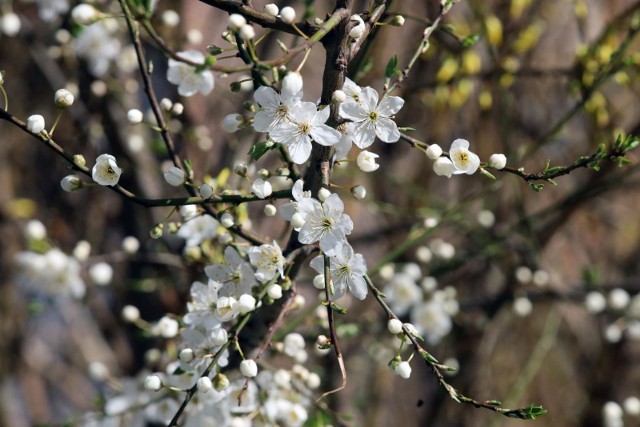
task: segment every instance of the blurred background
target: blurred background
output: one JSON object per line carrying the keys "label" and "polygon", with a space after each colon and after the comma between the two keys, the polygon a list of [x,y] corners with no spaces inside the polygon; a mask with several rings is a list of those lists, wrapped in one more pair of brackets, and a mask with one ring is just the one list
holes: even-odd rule
{"label": "blurred background", "polygon": [[[448,179],[434,175],[431,161],[407,143],[384,144],[378,141],[369,149],[379,155],[380,170],[366,175],[345,162],[335,167],[332,180],[356,226],[349,241],[366,259],[377,287],[398,295],[404,279],[417,298],[414,306],[445,297],[452,328],[424,345],[438,360],[460,367],[446,379],[464,394],[479,400],[500,399],[506,407],[522,407],[534,402],[550,411],[533,426],[577,426],[640,425],[640,241],[638,157],[631,151],[626,167],[603,161],[600,170],[578,169],[537,191],[516,175],[494,171],[496,181],[477,173]],[[105,366],[114,377],[135,377],[155,363],[149,351],[172,344],[146,335],[120,318],[123,306],[135,305],[148,322],[185,313],[190,283],[203,277],[201,261],[183,255],[184,241],[168,233],[158,241],[148,237],[153,224],[180,219],[170,208],[143,208],[100,186],[68,194],[60,189],[60,180],[71,172],[63,160],[37,140],[4,120],[0,127],[0,425],[13,426],[76,424],[78,414],[99,407],[110,386],[97,377],[96,366]],[[464,137],[484,162],[494,153],[505,153],[510,167],[537,174],[547,166],[565,166],[596,151],[599,144],[611,145],[619,134],[640,134],[640,2],[628,0],[530,0],[470,1],[456,3],[396,94],[407,101],[395,120],[418,140],[448,148],[452,140]],[[161,173],[168,156],[158,136],[147,127],[128,125],[125,115],[130,108],[149,109],[123,20],[109,19],[102,37],[80,43],[84,30],[70,19],[71,3],[61,0],[56,8],[47,2],[1,2],[0,63],[11,114],[23,120],[36,112],[53,124],[56,114],[52,93],[64,86],[76,93],[76,103],[63,115],[54,137],[67,153],[84,155],[89,166],[100,153],[114,154],[123,170],[121,184],[143,198],[185,197],[184,191],[167,186]],[[417,356],[410,381],[398,377],[385,365],[394,354],[384,314],[374,299],[346,301],[350,311],[337,321],[347,327],[341,342],[349,379],[348,387],[328,402],[353,417],[348,426],[517,426],[524,422],[452,402]],[[181,99],[185,111],[170,118],[179,153],[194,164],[195,180],[248,191],[250,183],[228,171],[239,162],[249,163],[251,172],[283,166],[273,155],[252,163],[246,153],[259,139],[249,128],[230,135],[222,130],[222,119],[252,100],[252,90],[229,91],[230,85],[248,76],[216,73],[213,93]],[[380,26],[350,67],[352,79],[381,91],[385,66],[394,54],[402,67],[416,50],[427,22],[438,16],[439,1],[390,1],[385,21],[402,14],[404,26]],[[160,36],[178,50],[226,46],[221,37],[228,14],[196,1],[158,1],[152,21]],[[81,301],[43,295],[29,286],[16,261],[17,254],[53,247],[77,256],[87,289]],[[280,220],[263,217],[261,203],[238,211],[252,231],[286,245],[289,230]],[[179,101],[175,87],[165,80],[167,61],[153,42],[143,35],[158,97]],[[315,45],[303,69],[305,101],[319,99],[325,52]],[[339,383],[339,372],[331,356],[312,356],[307,366],[322,373],[324,391]],[[277,42],[294,44],[293,35],[271,33],[260,45],[259,57],[270,60],[281,55]],[[308,0],[308,6],[290,1],[300,16],[324,18],[333,2]],[[297,289],[312,309],[318,297],[307,268],[298,276]],[[114,268],[108,287],[93,283],[88,269],[103,260]],[[322,329],[313,309],[299,323],[311,347]],[[359,183],[367,188],[365,203],[349,198],[348,188]],[[129,235],[141,242],[134,255],[123,250],[122,240]],[[46,238],[33,238],[33,219],[46,226]],[[98,2],[97,9],[118,14],[118,4]],[[625,414],[612,417],[609,401],[622,405]],[[78,241],[89,242],[90,255],[82,257],[78,248]],[[401,318],[417,323],[415,306]],[[19,17],[18,31],[7,16],[14,13]],[[289,182],[273,178],[274,187],[285,188]],[[366,10],[367,2],[355,2],[354,11]]]}

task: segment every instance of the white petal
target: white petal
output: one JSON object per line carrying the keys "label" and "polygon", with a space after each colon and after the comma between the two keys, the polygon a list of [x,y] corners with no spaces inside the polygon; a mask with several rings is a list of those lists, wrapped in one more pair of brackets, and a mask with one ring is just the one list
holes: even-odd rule
{"label": "white petal", "polygon": [[307,161],[310,156],[312,148],[312,144],[307,136],[302,136],[287,146],[289,152],[291,157],[292,161],[297,164],[302,164]]}
{"label": "white petal", "polygon": [[376,135],[376,130],[374,124],[370,121],[367,120],[356,124],[352,133],[353,143],[363,150],[368,147],[375,141]]}
{"label": "white petal", "polygon": [[353,101],[348,100],[341,104],[339,111],[341,117],[352,120],[358,122],[365,120],[367,118],[367,114],[361,105]]}
{"label": "white petal", "polygon": [[331,146],[336,144],[339,142],[342,135],[336,130],[326,125],[323,124],[315,126],[310,133],[314,141],[321,145],[326,146]]}
{"label": "white petal", "polygon": [[360,300],[364,300],[367,294],[367,285],[363,277],[359,276],[352,276],[348,281],[349,290],[356,298]]}
{"label": "white petal", "polygon": [[389,143],[398,141],[400,137],[400,133],[398,130],[397,126],[393,120],[383,117],[379,117],[377,121],[377,125],[375,128],[375,132],[378,137],[383,141]]}
{"label": "white petal", "polygon": [[377,108],[378,100],[379,99],[378,94],[376,90],[370,87],[364,87],[360,95],[361,102],[365,109],[369,111],[372,111]]}
{"label": "white petal", "polygon": [[468,141],[464,139],[457,139],[452,142],[450,149],[450,151],[457,149],[468,149],[469,145]]}
{"label": "white petal", "polygon": [[390,96],[383,99],[378,107],[378,113],[388,117],[396,113],[401,109],[405,102],[402,98],[395,96]]}
{"label": "white petal", "polygon": [[280,96],[270,87],[264,86],[260,86],[254,93],[254,99],[259,105],[263,107],[267,107],[276,108],[281,104],[280,100]]}

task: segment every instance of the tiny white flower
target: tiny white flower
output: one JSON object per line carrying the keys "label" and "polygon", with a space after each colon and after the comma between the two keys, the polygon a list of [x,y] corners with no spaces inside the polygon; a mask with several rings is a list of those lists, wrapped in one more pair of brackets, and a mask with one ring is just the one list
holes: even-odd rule
{"label": "tiny white flower", "polygon": [[211,332],[210,335],[212,343],[217,346],[221,346],[227,343],[228,339],[228,335],[227,331],[223,328],[222,327],[218,327]]}
{"label": "tiny white flower", "polygon": [[277,16],[279,12],[279,8],[276,4],[272,3],[265,5],[264,9],[266,13],[273,17]]}
{"label": "tiny white flower", "polygon": [[60,89],[55,92],[54,99],[55,105],[59,108],[68,108],[73,104],[74,100],[74,96],[69,90],[65,89]]}
{"label": "tiny white flower", "polygon": [[180,16],[176,11],[172,9],[168,9],[163,12],[161,16],[162,22],[169,27],[176,27],[180,22]]}
{"label": "tiny white flower", "polygon": [[344,213],[344,204],[337,194],[333,193],[322,204],[314,199],[303,199],[298,205],[299,212],[306,220],[299,233],[298,240],[304,244],[308,244],[319,242],[320,248],[326,255],[335,256],[340,253],[341,248],[346,242],[346,235],[350,234],[353,228],[353,223],[350,217]]}
{"label": "tiny white flower", "polygon": [[180,228],[176,234],[177,236],[186,240],[185,245],[188,247],[197,246],[206,241],[216,236],[218,227],[221,225],[215,218],[209,215],[202,215],[196,217],[194,212],[193,216],[185,217],[187,220]]}
{"label": "tiny white flower", "polygon": [[161,378],[157,375],[153,374],[146,377],[144,383],[144,387],[146,390],[156,392],[160,390],[163,386]]}
{"label": "tiny white flower", "polygon": [[334,91],[332,95],[332,102],[338,104],[340,104],[346,101],[347,97],[347,96],[344,91],[337,89],[339,90]]}
{"label": "tiny white flower", "polygon": [[92,5],[85,3],[80,3],[72,9],[71,14],[73,21],[80,25],[88,25],[92,23],[97,19],[98,15],[98,11]]}
{"label": "tiny white flower", "polygon": [[606,307],[606,299],[604,295],[600,292],[596,291],[592,291],[586,294],[585,301],[585,306],[588,312],[592,314],[596,314],[602,312]]}
{"label": "tiny white flower", "polygon": [[239,114],[230,114],[225,116],[223,120],[222,125],[224,131],[229,133],[233,133],[239,130],[243,122],[243,116]]}
{"label": "tiny white flower", "polygon": [[45,121],[43,115],[32,115],[27,118],[26,126],[28,131],[36,134],[42,132],[45,128]]}
{"label": "tiny white flower", "polygon": [[358,167],[364,172],[371,172],[376,170],[379,168],[379,164],[376,163],[376,159],[380,156],[378,154],[374,153],[364,150],[358,154],[356,162]]}
{"label": "tiny white flower", "polygon": [[100,185],[107,186],[113,186],[117,184],[120,178],[122,172],[120,168],[118,167],[114,156],[107,154],[102,154],[96,159],[96,163],[92,170],[92,177],[94,181]]}
{"label": "tiny white flower", "polygon": [[489,166],[495,169],[500,170],[504,168],[506,166],[507,160],[506,156],[503,154],[492,154],[490,157],[489,162]]}
{"label": "tiny white flower", "polygon": [[127,119],[129,123],[134,125],[142,123],[144,116],[142,112],[138,109],[129,109],[127,113]]}
{"label": "tiny white flower", "polygon": [[90,267],[89,272],[89,276],[95,284],[103,286],[107,285],[111,282],[113,275],[113,268],[108,263],[104,262],[99,262]]}
{"label": "tiny white flower", "polygon": [[283,296],[283,291],[281,286],[277,284],[273,284],[267,289],[267,293],[269,297],[275,300],[279,299]]}
{"label": "tiny white flower", "polygon": [[277,208],[272,204],[266,204],[264,208],[264,214],[269,217],[270,217],[274,216],[277,212]]}
{"label": "tiny white flower", "polygon": [[320,289],[325,289],[325,277],[322,273],[315,276],[312,282],[315,288]]}
{"label": "tiny white flower", "polygon": [[211,197],[213,194],[213,187],[210,185],[205,183],[200,186],[199,190],[200,194],[203,199],[207,199]]}
{"label": "tiny white flower", "polygon": [[176,166],[172,166],[171,168],[164,172],[164,177],[166,182],[172,186],[178,187],[184,184],[185,180],[185,172]]}
{"label": "tiny white flower", "polygon": [[527,317],[531,312],[533,307],[532,303],[530,299],[526,297],[519,297],[514,300],[513,305],[513,309],[515,314],[521,317]]}
{"label": "tiny white flower", "polygon": [[298,231],[303,227],[306,222],[306,221],[302,215],[299,212],[295,212],[291,218],[291,224],[293,228],[297,231]]}
{"label": "tiny white flower", "polygon": [[76,191],[80,189],[82,185],[81,181],[79,177],[75,175],[67,175],[62,179],[60,184],[62,189],[67,192],[72,192]]}
{"label": "tiny white flower", "polygon": [[232,227],[235,223],[233,216],[233,215],[228,212],[226,212],[221,215],[220,219],[220,223],[223,227],[228,228]]}
{"label": "tiny white flower", "polygon": [[243,376],[250,378],[256,376],[258,372],[258,368],[256,363],[254,360],[250,359],[245,359],[247,360],[243,360],[240,364],[240,370]]}
{"label": "tiny white flower", "polygon": [[395,318],[393,318],[388,321],[387,326],[388,331],[393,334],[396,335],[402,332],[402,323],[399,319]]}
{"label": "tiny white flower", "polygon": [[453,162],[448,158],[444,157],[440,157],[433,163],[433,169],[437,176],[445,176],[450,179],[455,169]]}
{"label": "tiny white flower", "polygon": [[[367,271],[366,262],[363,256],[354,252],[352,248],[348,243],[344,243],[339,251],[335,255],[330,257],[330,266],[332,289],[334,299],[340,298],[348,290],[358,299],[363,300],[367,294],[367,285],[364,276]],[[324,268],[324,261],[323,256],[319,256],[310,261],[310,266],[319,273],[323,274]]]}
{"label": "tiny white flower", "polygon": [[280,16],[282,21],[287,24],[290,24],[294,22],[296,18],[296,13],[294,9],[292,7],[286,6],[280,11]]}
{"label": "tiny white flower", "polygon": [[207,376],[203,377],[200,377],[197,381],[197,390],[202,393],[206,393],[210,391],[213,387],[213,385],[211,379]]}
{"label": "tiny white flower", "polygon": [[227,28],[231,31],[236,32],[242,28],[247,23],[245,17],[239,14],[231,14],[228,19]]}
{"label": "tiny white flower", "polygon": [[279,246],[274,239],[272,246],[271,244],[265,244],[258,247],[254,246],[249,249],[248,253],[251,264],[256,268],[255,276],[258,281],[265,283],[277,276],[284,278],[284,267],[285,259]]}
{"label": "tiny white flower", "polygon": [[132,236],[128,236],[123,239],[122,244],[123,245],[121,245],[124,252],[128,254],[134,254],[138,251],[140,247],[140,243],[138,239],[136,237]]}
{"label": "tiny white flower", "polygon": [[244,25],[240,28],[239,33],[242,39],[247,40],[252,40],[255,36],[255,31],[252,25],[248,24],[247,24],[245,25]]}
{"label": "tiny white flower", "polygon": [[195,355],[193,349],[189,348],[185,348],[180,351],[178,356],[179,360],[185,363],[188,363],[195,359]]}
{"label": "tiny white flower", "polygon": [[443,151],[441,147],[437,144],[432,144],[427,148],[426,153],[427,157],[432,160],[436,160],[442,155]]}
{"label": "tiny white flower", "polygon": [[140,312],[138,308],[132,305],[127,305],[125,306],[124,306],[121,312],[122,319],[128,323],[132,323],[137,322],[140,318]]}
{"label": "tiny white flower", "polygon": [[156,324],[152,329],[153,333],[161,336],[168,339],[173,338],[178,334],[179,329],[179,325],[177,321],[167,316],[163,316]]}
{"label": "tiny white flower", "polygon": [[256,299],[252,295],[246,294],[241,295],[232,308],[236,311],[241,314],[245,314],[249,312],[254,310],[256,306]]}
{"label": "tiny white flower", "polygon": [[283,341],[284,349],[285,354],[291,357],[295,357],[299,352],[304,351],[305,347],[305,342],[304,338],[301,334],[293,332],[286,335]]}
{"label": "tiny white flower", "polygon": [[261,199],[264,199],[268,197],[272,194],[272,187],[271,183],[260,178],[257,178],[253,183],[251,189],[254,194]]}
{"label": "tiny white flower", "polygon": [[[178,85],[178,93],[182,96],[188,97],[200,92],[203,96],[208,94],[214,89],[214,78],[211,70],[198,70],[194,67],[183,62],[170,59],[167,74],[167,79],[172,83]],[[205,58],[201,52],[193,50],[178,52],[178,56],[192,62],[204,64]]]}
{"label": "tiny white flower", "polygon": [[10,37],[16,36],[19,32],[21,28],[21,23],[20,19],[16,13],[9,12],[0,17],[0,28],[2,32],[6,35]]}
{"label": "tiny white flower", "polygon": [[449,151],[449,156],[455,167],[453,174],[466,174],[470,175],[476,172],[480,164],[480,160],[478,156],[468,150],[469,142],[463,139],[455,139],[452,144]]}
{"label": "tiny white flower", "polygon": [[26,225],[25,230],[25,234],[28,239],[33,240],[41,240],[45,238],[47,234],[46,229],[44,225],[41,221],[35,219],[29,221]]}
{"label": "tiny white flower", "polygon": [[360,200],[364,199],[366,196],[367,192],[365,187],[361,185],[356,185],[350,189],[351,193],[355,199]]}
{"label": "tiny white flower", "polygon": [[407,380],[410,376],[412,371],[410,365],[407,361],[403,361],[396,365],[394,369],[394,373],[399,376]]}

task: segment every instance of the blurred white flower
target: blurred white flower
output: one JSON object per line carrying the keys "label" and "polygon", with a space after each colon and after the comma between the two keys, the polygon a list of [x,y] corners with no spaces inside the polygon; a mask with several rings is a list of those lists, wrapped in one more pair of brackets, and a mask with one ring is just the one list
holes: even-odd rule
{"label": "blurred white flower", "polygon": [[[200,92],[203,96],[208,94],[214,89],[214,78],[211,70],[197,70],[196,67],[174,59],[169,59],[169,67],[167,73],[167,79],[172,83],[178,86],[178,93],[182,96],[188,97]],[[200,63],[204,66],[205,57],[201,52],[193,50],[186,51],[176,53],[180,57],[195,63]]]}

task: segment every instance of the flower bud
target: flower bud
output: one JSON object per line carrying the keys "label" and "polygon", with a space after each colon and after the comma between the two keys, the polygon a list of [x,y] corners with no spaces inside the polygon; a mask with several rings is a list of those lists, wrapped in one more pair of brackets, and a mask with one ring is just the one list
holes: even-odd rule
{"label": "flower bud", "polygon": [[291,223],[294,229],[299,230],[304,225],[306,221],[300,213],[296,212],[292,217],[291,219]]}
{"label": "flower bud", "polygon": [[214,378],[214,387],[216,391],[221,391],[225,389],[229,386],[230,382],[228,378],[224,374],[218,373]]}
{"label": "flower bud", "polygon": [[258,369],[257,365],[255,361],[251,359],[245,359],[247,360],[243,360],[240,364],[240,370],[242,374],[244,376],[249,378],[254,377],[257,375]]}
{"label": "flower bud", "polygon": [[437,160],[442,155],[443,151],[441,147],[437,144],[432,144],[427,148],[426,153],[427,157],[432,160]]}
{"label": "flower bud", "polygon": [[264,214],[269,217],[270,217],[274,216],[277,212],[277,208],[272,204],[266,204],[264,208]]}
{"label": "flower bud", "polygon": [[241,26],[239,33],[243,40],[253,40],[255,36],[255,31],[252,25],[248,24]]}
{"label": "flower bud", "polygon": [[316,342],[317,346],[321,349],[326,349],[330,347],[331,345],[331,341],[327,336],[323,335],[319,335],[316,340]]}
{"label": "flower bud", "polygon": [[440,157],[433,163],[433,169],[436,175],[443,176],[450,178],[452,174],[455,169],[453,162],[449,158],[445,157]]}
{"label": "flower bud", "polygon": [[279,9],[277,5],[273,3],[271,3],[266,5],[265,5],[264,9],[267,14],[272,16],[274,17],[278,15],[279,11]]}
{"label": "flower bud", "polygon": [[179,168],[174,166],[168,170],[164,172],[164,177],[166,182],[171,185],[177,187],[183,185],[185,181],[185,172]]}
{"label": "flower bud", "polygon": [[171,109],[171,113],[175,116],[177,116],[181,115],[184,111],[184,106],[182,103],[178,102],[177,102],[175,103],[174,103]]}
{"label": "flower bud", "polygon": [[289,6],[285,6],[280,12],[280,17],[283,22],[287,24],[291,24],[295,21],[296,17],[296,13],[294,9]]}
{"label": "flower bud", "polygon": [[280,299],[282,296],[282,287],[278,284],[273,284],[268,288],[267,292],[268,296],[275,300]]}
{"label": "flower bud", "polygon": [[108,263],[104,262],[99,262],[94,265],[90,268],[88,272],[91,279],[96,285],[104,286],[108,285],[111,281],[113,276],[113,268]]}
{"label": "flower bud", "polygon": [[248,168],[246,164],[240,163],[241,164],[237,164],[234,168],[234,172],[238,175],[242,177],[246,177],[248,173]]}
{"label": "flower bud", "polygon": [[71,12],[71,16],[73,21],[80,25],[88,25],[92,23],[96,20],[98,16],[98,12],[93,6],[86,3],[81,3],[74,7]]}
{"label": "flower bud", "polygon": [[376,159],[380,156],[376,154],[365,150],[360,152],[356,160],[357,165],[362,171],[367,172],[371,172],[377,170],[380,166],[376,163]]}
{"label": "flower bud", "polygon": [[211,379],[207,376],[203,377],[200,377],[197,381],[197,387],[198,391],[202,393],[206,393],[212,389],[213,385]]}
{"label": "flower bud", "polygon": [[246,20],[243,15],[237,14],[231,14],[228,19],[227,28],[231,31],[236,32],[242,28],[243,26],[247,24]]}
{"label": "flower bud", "polygon": [[32,115],[27,118],[26,126],[27,130],[33,133],[38,133],[42,132],[45,128],[45,123],[43,115]]}
{"label": "flower bud", "polygon": [[139,250],[140,244],[139,240],[136,237],[132,236],[126,236],[122,241],[122,248],[125,253],[130,254],[134,254]]}
{"label": "flower bud", "polygon": [[221,225],[226,228],[231,228],[234,224],[234,220],[233,216],[230,213],[226,212],[225,213],[221,215],[220,220]]}
{"label": "flower bud", "polygon": [[227,332],[224,328],[220,327],[215,329],[210,333],[211,340],[213,344],[217,346],[221,346],[225,344],[228,340],[228,334]]}
{"label": "flower bud", "polygon": [[85,166],[86,165],[86,161],[85,157],[81,154],[76,154],[73,156],[73,160],[77,165],[81,166]]}
{"label": "flower bud", "polygon": [[356,25],[350,30],[349,35],[350,38],[355,39],[362,37],[366,28],[366,27],[363,20],[360,16],[356,14],[351,16],[350,20],[356,22]]}
{"label": "flower bud", "polygon": [[282,92],[289,95],[293,96],[299,93],[303,88],[303,80],[301,75],[297,72],[290,72],[282,79]]}
{"label": "flower bud", "polygon": [[65,89],[60,89],[55,92],[54,99],[56,107],[63,109],[70,107],[74,101],[74,96],[69,90]]}
{"label": "flower bud", "polygon": [[150,237],[153,239],[158,239],[162,237],[163,233],[163,224],[156,224],[150,231]]}
{"label": "flower bud", "polygon": [[160,105],[162,109],[168,112],[171,111],[171,110],[173,106],[173,102],[168,98],[162,98],[160,102]]}
{"label": "flower bud", "polygon": [[409,378],[411,374],[411,369],[410,365],[407,361],[403,361],[394,367],[394,373],[405,379]]}
{"label": "flower bud", "polygon": [[248,294],[242,294],[232,308],[241,314],[245,314],[249,312],[254,310],[256,306],[256,299],[252,295]]}
{"label": "flower bud", "polygon": [[365,187],[361,185],[356,185],[350,189],[351,193],[355,199],[360,200],[365,199],[366,195],[367,192]]}
{"label": "flower bud", "polygon": [[405,22],[405,18],[401,15],[396,15],[389,23],[390,25],[395,26],[403,26]]}
{"label": "flower bud", "polygon": [[393,318],[388,321],[387,326],[389,332],[395,335],[396,335],[402,332],[402,323],[399,319],[395,318]]}
{"label": "flower bud", "polygon": [[239,114],[230,114],[225,116],[222,122],[222,127],[225,132],[229,133],[233,133],[239,130],[241,125],[243,124],[243,116]]}
{"label": "flower bud", "polygon": [[0,28],[3,33],[8,36],[12,37],[18,34],[21,28],[21,23],[20,19],[16,13],[9,12],[0,17]]}
{"label": "flower bud", "polygon": [[205,183],[200,186],[199,190],[200,194],[203,199],[207,199],[211,197],[213,194],[213,187],[210,185]]}
{"label": "flower bud", "polygon": [[503,154],[492,154],[490,157],[489,162],[489,166],[493,168],[498,170],[502,170],[506,165],[507,161],[506,156]]}
{"label": "flower bud", "polygon": [[143,114],[140,110],[136,109],[130,109],[127,113],[127,120],[128,120],[130,124],[134,125],[142,123],[143,119]]}
{"label": "flower bud", "polygon": [[319,274],[314,277],[313,282],[314,287],[318,289],[324,289],[325,287],[325,278],[324,274]]}
{"label": "flower bud", "polygon": [[160,390],[163,386],[161,378],[157,375],[153,374],[146,377],[144,383],[144,388],[149,391],[153,391],[156,392]]}
{"label": "flower bud", "polygon": [[62,179],[60,183],[61,187],[64,191],[71,192],[77,191],[82,188],[82,183],[78,176],[74,175],[67,175]]}
{"label": "flower bud", "polygon": [[318,191],[318,198],[320,202],[324,202],[331,194],[331,192],[326,188],[325,187],[321,187]]}
{"label": "flower bud", "polygon": [[254,194],[261,199],[264,199],[268,197],[272,194],[272,188],[271,183],[260,178],[257,178],[253,183],[251,189]]}
{"label": "flower bud", "polygon": [[340,104],[346,101],[347,97],[345,92],[341,90],[337,90],[333,92],[332,97],[332,102],[338,104]]}

